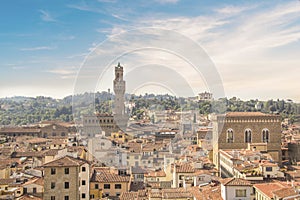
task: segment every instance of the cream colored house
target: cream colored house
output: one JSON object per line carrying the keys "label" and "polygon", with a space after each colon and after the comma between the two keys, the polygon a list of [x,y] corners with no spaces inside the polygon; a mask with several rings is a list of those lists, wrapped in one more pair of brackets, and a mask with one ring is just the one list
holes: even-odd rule
{"label": "cream colored house", "polygon": [[[116,172],[111,169],[107,167],[97,167],[99,168],[94,168],[94,170],[91,179],[90,184],[93,191],[90,193],[95,199],[105,197],[117,197],[121,195],[121,193],[130,191],[129,190],[130,182],[130,176],[124,175],[118,175],[117,172]],[[97,197],[95,193],[97,192],[98,195],[103,195]],[[99,191],[99,192],[95,191],[95,189]]]}
{"label": "cream colored house", "polygon": [[60,158],[45,164],[42,166],[45,168],[44,173],[44,194],[43,199],[45,200],[54,199],[58,199],[62,197],[65,199],[76,200],[89,200],[89,181],[90,183],[89,174],[90,176],[89,169],[89,165],[87,161],[69,156],[64,157]]}
{"label": "cream colored house", "polygon": [[221,195],[223,199],[224,200],[250,200],[251,198],[251,196],[252,186],[250,182],[246,180],[238,178],[227,178],[223,180],[221,186]]}
{"label": "cream colored house", "polygon": [[43,196],[44,186],[44,182],[43,178],[33,178],[33,179],[26,182],[22,185],[24,195],[27,194],[38,197],[42,197]]}

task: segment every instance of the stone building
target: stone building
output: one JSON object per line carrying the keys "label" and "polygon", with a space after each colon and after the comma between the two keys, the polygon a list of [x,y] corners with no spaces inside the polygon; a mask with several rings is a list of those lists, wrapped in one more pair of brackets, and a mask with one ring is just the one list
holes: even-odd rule
{"label": "stone building", "polygon": [[44,167],[44,193],[43,200],[58,200],[62,199],[67,200],[85,200],[89,199],[89,185],[90,181],[89,176],[90,175],[89,170],[89,164],[84,160],[67,156],[63,157],[43,165]]}
{"label": "stone building", "polygon": [[206,92],[199,93],[198,96],[198,100],[202,100],[203,101],[204,100],[209,101],[213,99],[213,97],[212,99],[213,94],[205,91]]}
{"label": "stone building", "polygon": [[105,136],[110,136],[112,132],[116,132],[120,129],[119,128],[116,123],[113,115],[112,114],[104,113],[98,113],[94,115],[87,115],[83,116],[83,135],[87,137],[95,137],[95,135],[99,134],[103,134],[102,133],[103,130],[105,132]]}
{"label": "stone building", "polygon": [[40,126],[42,136],[46,138],[53,137],[68,137],[69,133],[70,133],[74,130],[73,129],[65,125],[63,125],[59,123],[54,122],[50,122],[50,123],[42,125],[40,125],[41,127]]}
{"label": "stone building", "polygon": [[119,62],[115,69],[115,78],[113,81],[114,90],[115,96],[113,108],[113,113],[97,113],[93,115],[87,115],[83,116],[83,134],[88,137],[93,137],[97,134],[101,134],[103,130],[106,136],[110,136],[112,132],[118,132],[120,129],[125,130],[129,118],[125,111],[125,82],[123,79],[123,68]]}
{"label": "stone building", "polygon": [[123,67],[118,62],[118,66],[115,67],[115,78],[113,82],[114,91],[115,95],[113,112],[114,118],[119,128],[123,130],[127,127],[127,123],[129,118],[126,113],[125,110],[125,93],[126,83],[123,78]]}
{"label": "stone building", "polygon": [[42,122],[35,126],[20,127],[14,126],[16,127],[4,127],[0,129],[0,135],[13,137],[20,136],[45,137],[43,138],[54,137],[69,137],[67,136],[71,133],[77,132],[76,131],[74,124],[61,122],[59,121],[45,121],[47,122]]}
{"label": "stone building", "polygon": [[296,141],[292,143],[288,143],[288,148],[289,158],[291,163],[295,163],[300,161],[300,141],[296,142]]}
{"label": "stone building", "polygon": [[226,149],[228,150],[232,149],[249,149],[258,150],[269,153],[272,157],[274,161],[281,162],[281,117],[278,115],[266,114],[259,112],[231,112],[224,115],[217,115],[212,118],[213,124],[213,161],[215,165],[219,168],[219,149]]}

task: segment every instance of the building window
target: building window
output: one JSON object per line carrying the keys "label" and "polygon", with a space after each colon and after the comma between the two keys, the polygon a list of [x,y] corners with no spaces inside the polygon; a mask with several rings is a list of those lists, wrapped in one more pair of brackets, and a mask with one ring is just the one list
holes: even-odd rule
{"label": "building window", "polygon": [[184,176],[185,175],[179,175],[179,180],[183,180]]}
{"label": "building window", "polygon": [[269,130],[267,129],[263,129],[262,134],[262,142],[264,143],[268,143],[269,141]]}
{"label": "building window", "polygon": [[110,189],[110,184],[104,184],[104,189]]}
{"label": "building window", "polygon": [[111,193],[106,193],[105,192],[104,197],[108,197],[110,194]]}
{"label": "building window", "polygon": [[50,200],[51,198],[51,200],[55,200],[55,196],[51,196]]}
{"label": "building window", "polygon": [[24,194],[27,194],[27,188],[24,188],[23,191]]}
{"label": "building window", "polygon": [[236,189],[236,197],[246,197],[246,189]]}
{"label": "building window", "polygon": [[82,185],[86,185],[86,181],[84,180],[82,180]]}
{"label": "building window", "polygon": [[37,193],[37,188],[35,187],[34,186],[33,191],[34,194]]}
{"label": "building window", "polygon": [[55,182],[51,182],[51,189],[54,189],[55,187]]}
{"label": "building window", "polygon": [[266,167],[266,171],[268,172],[272,172],[272,169],[274,168],[270,167]]}
{"label": "building window", "polygon": [[57,174],[56,173],[56,169],[55,168],[51,168],[51,175]]}
{"label": "building window", "polygon": [[233,143],[234,139],[234,136],[233,129],[228,129],[227,131],[227,135],[226,139],[227,143]]}
{"label": "building window", "polygon": [[65,174],[69,174],[69,168],[65,168],[64,172],[65,170]]}
{"label": "building window", "polygon": [[122,189],[121,184],[115,184],[115,189],[121,189],[121,187]]}
{"label": "building window", "polygon": [[245,130],[244,139],[245,143],[251,143],[252,141],[252,133],[251,129],[247,129]]}
{"label": "building window", "polygon": [[82,172],[85,172],[86,171],[86,167],[82,167]]}
{"label": "building window", "polygon": [[86,194],[84,193],[83,192],[81,196],[83,197],[81,198],[86,198]]}
{"label": "building window", "polygon": [[69,196],[64,196],[64,200],[69,200]]}
{"label": "building window", "polygon": [[95,184],[95,189],[99,189],[99,185],[97,184]]}
{"label": "building window", "polygon": [[65,185],[65,189],[69,189],[69,182],[65,182],[64,185]]}

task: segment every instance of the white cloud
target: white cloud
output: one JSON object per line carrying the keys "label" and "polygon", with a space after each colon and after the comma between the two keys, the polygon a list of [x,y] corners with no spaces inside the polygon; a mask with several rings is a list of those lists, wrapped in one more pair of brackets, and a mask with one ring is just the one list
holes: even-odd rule
{"label": "white cloud", "polygon": [[77,67],[73,67],[74,66],[70,67],[67,67],[55,68],[48,70],[45,71],[47,72],[60,75],[71,75],[77,73],[78,68]]}
{"label": "white cloud", "polygon": [[57,47],[47,46],[38,46],[36,47],[22,48],[19,50],[24,51],[32,51],[47,50],[52,50],[56,48]]}
{"label": "white cloud", "polygon": [[104,13],[103,9],[99,8],[98,8],[95,6],[89,5],[84,2],[80,3],[82,4],[72,4],[66,5],[70,8],[76,9],[77,10],[89,12],[100,13]]}
{"label": "white cloud", "polygon": [[39,12],[42,14],[40,16],[43,21],[50,22],[56,22],[56,19],[47,11],[43,10],[39,10]]}
{"label": "white cloud", "polygon": [[98,2],[105,3],[116,3],[118,1],[116,0],[98,0]]}
{"label": "white cloud", "polygon": [[[152,17],[136,19],[134,24],[124,25],[115,25],[110,31],[111,35],[121,33],[134,27],[156,27],[164,29],[177,31],[197,42],[205,49],[217,65],[222,77],[226,91],[231,95],[235,93],[243,98],[255,98],[256,92],[262,98],[269,98],[263,94],[274,97],[287,96],[294,96],[292,92],[286,91],[282,93],[283,88],[289,88],[294,79],[291,72],[300,64],[299,60],[292,63],[285,57],[288,56],[297,59],[297,54],[300,50],[298,46],[290,50],[287,45],[299,43],[300,39],[300,6],[298,1],[276,5],[272,5],[268,7],[263,7],[260,5],[243,6],[239,7],[235,6],[227,6],[216,9],[212,15],[191,17]],[[160,52],[152,53],[150,55],[144,54],[139,55],[138,59],[142,61],[153,60],[155,61],[164,59],[167,61],[173,60],[165,54],[163,59]],[[277,83],[278,77],[284,77],[281,83],[281,87],[273,83]],[[282,70],[287,68],[286,63],[290,63],[289,71],[285,71],[284,76],[282,76]],[[251,88],[254,90],[250,92],[242,92],[240,88]],[[126,38],[127,40],[121,42],[130,44],[134,42],[130,38]],[[114,51],[118,52],[120,47],[116,45],[115,49],[113,48],[109,49],[110,52]],[[273,92],[265,92],[264,84],[268,86],[268,90]],[[193,53],[193,49],[186,49],[187,52]],[[127,62],[134,65],[137,62],[129,61]],[[176,62],[172,62],[171,64],[180,66]]]}
{"label": "white cloud", "polygon": [[179,2],[179,0],[155,0],[155,2],[157,2],[161,4],[170,4],[168,3],[172,4],[175,4]]}
{"label": "white cloud", "polygon": [[125,21],[130,21],[124,17],[120,15],[114,14],[112,14],[113,17],[120,20]]}
{"label": "white cloud", "polygon": [[233,15],[239,14],[244,11],[252,9],[258,6],[254,5],[250,6],[234,6],[230,5],[228,6],[227,6],[220,8],[215,9],[216,12],[220,14]]}

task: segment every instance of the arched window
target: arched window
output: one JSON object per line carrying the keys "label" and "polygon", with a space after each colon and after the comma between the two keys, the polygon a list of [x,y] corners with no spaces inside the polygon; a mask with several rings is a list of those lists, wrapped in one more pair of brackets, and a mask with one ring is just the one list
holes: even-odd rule
{"label": "arched window", "polygon": [[226,139],[227,143],[233,143],[234,139],[233,129],[228,129],[227,132],[227,138]]}
{"label": "arched window", "polygon": [[264,143],[268,143],[270,140],[269,130],[267,129],[263,129],[262,132],[262,142]]}
{"label": "arched window", "polygon": [[252,133],[251,129],[246,129],[244,135],[244,139],[245,143],[251,143],[252,141]]}

